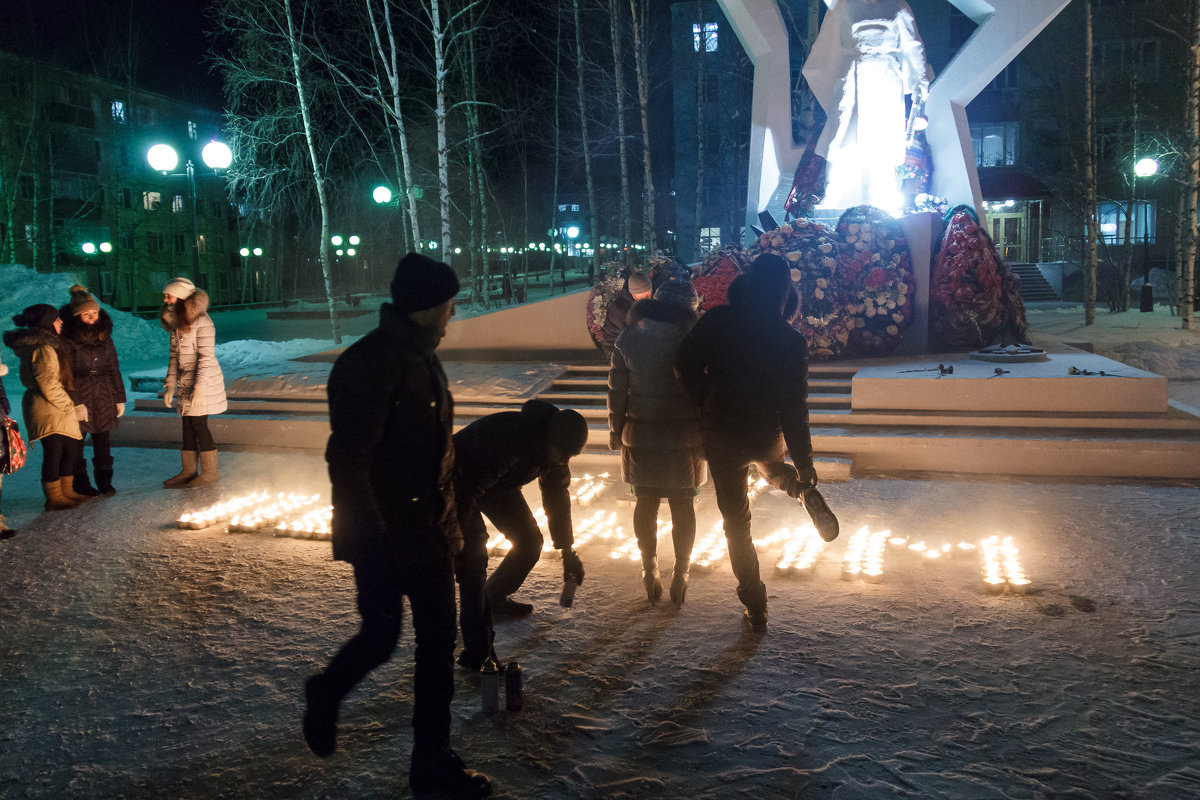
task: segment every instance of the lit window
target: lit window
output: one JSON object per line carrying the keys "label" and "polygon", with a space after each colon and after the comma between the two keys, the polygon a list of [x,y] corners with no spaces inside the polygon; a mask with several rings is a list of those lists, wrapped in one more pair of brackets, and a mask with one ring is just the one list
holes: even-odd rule
{"label": "lit window", "polygon": [[174,195],[172,203],[172,213],[180,213],[184,210],[183,203],[183,199],[181,195]]}
{"label": "lit window", "polygon": [[161,205],[161,193],[154,191],[143,191],[143,206],[145,210],[153,211],[158,209]]}
{"label": "lit window", "polygon": [[188,121],[187,124],[188,135],[189,139],[193,140],[197,140],[197,127],[195,121]]}
{"label": "lit window", "polygon": [[200,234],[197,238],[197,248],[198,252],[202,254],[206,253],[206,237],[204,234]]}
{"label": "lit window", "polygon": [[[1110,244],[1121,245],[1125,244],[1126,203],[1103,202],[1098,204],[1098,218],[1101,237]],[[1155,204],[1144,201],[1135,201],[1132,206],[1134,212],[1130,224],[1130,240],[1135,243],[1140,242],[1152,243],[1157,241],[1157,209]]]}
{"label": "lit window", "polygon": [[700,229],[699,242],[700,255],[704,256],[712,251],[720,248],[721,240],[721,232],[719,227],[703,227]]}
{"label": "lit window", "polygon": [[974,148],[977,167],[1011,166],[1017,163],[1017,155],[1018,125],[1014,122],[971,126],[972,143]]}
{"label": "lit window", "polygon": [[117,100],[113,100],[111,106],[112,116],[114,121],[119,124],[126,124],[126,112],[124,102]]}
{"label": "lit window", "polygon": [[693,23],[693,42],[695,51],[700,53],[702,43],[705,52],[716,52],[718,49],[718,22],[707,22],[702,24],[698,23]]}

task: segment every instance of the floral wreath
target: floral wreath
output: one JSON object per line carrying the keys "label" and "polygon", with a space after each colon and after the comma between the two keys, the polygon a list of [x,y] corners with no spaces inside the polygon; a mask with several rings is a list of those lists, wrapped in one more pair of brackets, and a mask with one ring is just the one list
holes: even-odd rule
{"label": "floral wreath", "polygon": [[915,281],[905,240],[897,222],[881,211],[868,206],[861,206],[846,211],[839,220],[837,231],[840,249],[838,270],[847,325],[850,329],[849,344],[854,354],[880,356],[892,353],[903,339],[903,332],[912,322],[914,305]]}

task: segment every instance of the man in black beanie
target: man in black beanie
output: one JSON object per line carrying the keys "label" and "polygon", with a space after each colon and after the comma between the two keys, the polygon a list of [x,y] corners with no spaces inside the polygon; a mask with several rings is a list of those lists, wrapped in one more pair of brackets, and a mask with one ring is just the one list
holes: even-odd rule
{"label": "man in black beanie", "polygon": [[303,731],[309,747],[322,758],[336,750],[336,723],[340,702],[364,676],[390,658],[402,629],[403,596],[408,595],[416,641],[413,704],[414,740],[409,778],[413,794],[482,799],[492,792],[489,778],[466,768],[450,746],[450,705],[453,695],[453,661],[456,636],[453,562],[463,547],[455,513],[453,482],[452,399],[435,349],[444,336],[460,285],[450,266],[411,252],[400,261],[391,285],[392,301],[381,306],[379,326],[344,351],[334,364],[327,385],[331,432],[326,455],[332,487],[332,556],[353,565],[362,627],[324,670],[307,681]]}
{"label": "man in black beanie", "polygon": [[[455,494],[465,546],[456,563],[461,598],[460,619],[465,648],[457,660],[460,665],[476,671],[487,657],[494,658],[492,620],[530,614],[533,605],[510,600],[509,596],[519,588],[540,557],[544,539],[521,488],[537,478],[552,542],[562,553],[564,577],[581,585],[585,571],[574,550],[569,491],[571,476],[567,461],[584,449],[588,432],[586,420],[575,410],[557,408],[544,400],[528,400],[519,411],[495,413],[478,419],[455,434],[456,469]],[[484,514],[514,545],[484,584],[488,559]]]}

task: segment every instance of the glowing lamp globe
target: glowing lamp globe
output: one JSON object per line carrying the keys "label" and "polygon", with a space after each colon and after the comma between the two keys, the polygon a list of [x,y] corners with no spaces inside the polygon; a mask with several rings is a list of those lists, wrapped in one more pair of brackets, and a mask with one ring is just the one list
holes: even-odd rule
{"label": "glowing lamp globe", "polygon": [[210,141],[202,150],[202,159],[207,166],[214,169],[225,169],[229,167],[232,161],[232,153],[229,147],[223,143],[218,141]]}
{"label": "glowing lamp globe", "polygon": [[355,235],[351,235],[348,240],[348,243],[353,246],[357,246],[361,240],[359,236]]}
{"label": "glowing lamp globe", "polygon": [[391,201],[392,197],[392,192],[388,187],[380,185],[374,188],[372,192],[372,199],[378,204],[385,204]]}
{"label": "glowing lamp globe", "polygon": [[251,254],[249,248],[244,247],[240,248],[239,252],[242,257],[247,257]]}
{"label": "glowing lamp globe", "polygon": [[112,246],[110,242],[102,242],[99,246],[99,251],[106,253],[111,252]]}
{"label": "glowing lamp globe", "polygon": [[1146,157],[1137,161],[1134,167],[1135,176],[1143,178],[1149,177],[1157,173],[1158,169],[1158,163],[1156,159],[1150,157]]}
{"label": "glowing lamp globe", "polygon": [[580,228],[577,226],[569,226],[566,231],[567,236],[572,239],[577,238],[580,234]]}
{"label": "glowing lamp globe", "polygon": [[262,256],[263,252],[262,248],[261,247],[257,247],[253,249],[253,254],[256,256]]}
{"label": "glowing lamp globe", "polygon": [[96,251],[96,245],[91,242],[86,242],[81,245],[82,251],[86,254],[94,254]]}
{"label": "glowing lamp globe", "polygon": [[175,169],[178,165],[178,156],[175,150],[171,146],[164,144],[156,144],[149,149],[147,153],[147,160],[151,167],[157,171],[164,172],[169,172]]}

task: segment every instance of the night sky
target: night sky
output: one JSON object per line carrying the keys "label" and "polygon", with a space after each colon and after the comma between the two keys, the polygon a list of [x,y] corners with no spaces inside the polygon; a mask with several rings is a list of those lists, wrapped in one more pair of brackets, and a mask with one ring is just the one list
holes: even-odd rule
{"label": "night sky", "polygon": [[[221,108],[220,79],[209,71],[204,57],[210,43],[206,35],[213,25],[207,14],[212,0],[5,0],[3,22],[0,26],[0,49],[33,56],[84,72],[124,81],[129,70],[122,65],[131,63],[134,85],[216,109]],[[132,51],[125,45],[132,40]]]}

